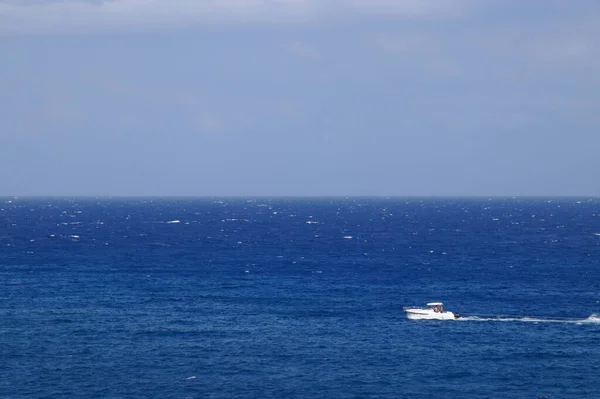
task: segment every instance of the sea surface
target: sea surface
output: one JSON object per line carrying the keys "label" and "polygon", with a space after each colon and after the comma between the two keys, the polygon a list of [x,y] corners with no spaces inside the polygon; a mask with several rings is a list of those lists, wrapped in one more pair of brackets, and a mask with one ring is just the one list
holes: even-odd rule
{"label": "sea surface", "polygon": [[[195,199],[141,198],[1,198],[0,207],[0,398],[553,398],[600,398],[600,317],[600,273],[600,198],[203,198]],[[446,309],[464,315],[456,321],[408,321],[402,307],[420,305],[430,301],[444,301]]]}

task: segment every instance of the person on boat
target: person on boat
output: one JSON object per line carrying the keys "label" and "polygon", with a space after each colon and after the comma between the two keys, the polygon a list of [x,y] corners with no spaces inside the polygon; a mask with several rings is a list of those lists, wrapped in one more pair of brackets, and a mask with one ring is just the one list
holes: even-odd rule
{"label": "person on boat", "polygon": [[440,305],[438,308],[439,312],[442,313],[444,312],[443,307],[443,305]]}

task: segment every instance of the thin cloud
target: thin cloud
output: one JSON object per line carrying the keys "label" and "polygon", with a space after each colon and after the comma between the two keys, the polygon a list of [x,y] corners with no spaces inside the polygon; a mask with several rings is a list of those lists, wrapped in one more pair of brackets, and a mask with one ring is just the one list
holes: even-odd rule
{"label": "thin cloud", "polygon": [[448,18],[460,15],[473,6],[473,0],[276,0],[123,0],[101,1],[80,0],[52,1],[0,1],[0,33],[7,34],[89,32],[92,31],[111,31],[115,29],[158,29],[171,26],[192,25],[198,23],[238,24],[267,23],[302,23],[329,18],[379,14],[388,16],[410,18]]}

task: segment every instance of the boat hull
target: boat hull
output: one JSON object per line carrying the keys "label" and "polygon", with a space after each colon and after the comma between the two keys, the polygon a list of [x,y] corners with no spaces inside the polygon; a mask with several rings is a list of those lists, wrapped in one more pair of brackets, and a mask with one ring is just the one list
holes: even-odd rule
{"label": "boat hull", "polygon": [[408,319],[415,320],[454,320],[458,318],[458,316],[452,312],[434,312],[433,310],[425,309],[405,309]]}

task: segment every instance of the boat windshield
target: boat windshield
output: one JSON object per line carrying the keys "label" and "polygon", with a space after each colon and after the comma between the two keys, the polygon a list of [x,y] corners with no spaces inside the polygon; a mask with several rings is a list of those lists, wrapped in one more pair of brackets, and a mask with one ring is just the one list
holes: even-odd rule
{"label": "boat windshield", "polygon": [[430,309],[437,313],[443,313],[444,311],[443,307],[443,303],[439,302],[433,302],[427,304]]}

